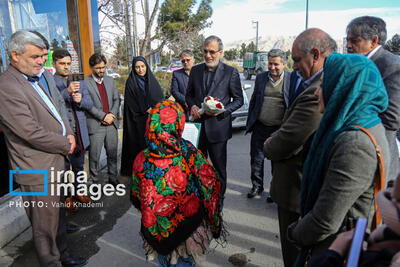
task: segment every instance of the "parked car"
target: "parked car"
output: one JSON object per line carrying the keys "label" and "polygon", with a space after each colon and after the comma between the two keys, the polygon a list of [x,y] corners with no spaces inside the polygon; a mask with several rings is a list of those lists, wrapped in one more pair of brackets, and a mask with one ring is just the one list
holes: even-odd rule
{"label": "parked car", "polygon": [[170,62],[169,68],[172,72],[179,69],[183,67],[182,63],[181,63],[180,59],[176,58],[178,59],[172,59]]}
{"label": "parked car", "polygon": [[248,114],[249,105],[249,101],[246,93],[245,90],[250,88],[252,86],[249,84],[244,84],[242,87],[242,91],[244,100],[244,104],[238,109],[233,112],[232,115],[232,127],[235,128],[242,128],[246,127],[247,118]]}
{"label": "parked car", "polygon": [[108,69],[107,72],[107,76],[109,76],[115,79],[115,78],[119,78],[121,77],[120,74],[119,74],[114,71],[110,69]]}
{"label": "parked car", "polygon": [[160,67],[156,67],[154,71],[154,73],[161,71],[170,72],[171,72],[167,67],[163,66],[158,66]]}

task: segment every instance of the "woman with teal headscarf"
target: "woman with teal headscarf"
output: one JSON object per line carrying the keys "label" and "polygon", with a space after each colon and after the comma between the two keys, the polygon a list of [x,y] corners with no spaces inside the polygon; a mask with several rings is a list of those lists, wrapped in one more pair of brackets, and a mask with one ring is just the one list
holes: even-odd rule
{"label": "woman with teal headscarf", "polygon": [[376,174],[378,170],[378,160],[375,147],[368,135],[354,125],[362,126],[371,132],[382,150],[385,166],[389,163],[388,145],[379,115],[388,107],[388,97],[380,73],[373,62],[361,55],[345,55],[334,53],[326,59],[324,66],[324,76],[322,87],[315,92],[319,99],[319,108],[323,115],[319,126],[313,138],[303,169],[303,174],[301,188],[301,219],[296,223],[291,225],[288,230],[288,238],[302,248],[296,266],[303,266],[308,255],[320,249],[327,248],[335,238],[338,233],[349,230],[349,223],[354,218],[361,217],[370,218],[374,211],[374,204],[373,193]]}

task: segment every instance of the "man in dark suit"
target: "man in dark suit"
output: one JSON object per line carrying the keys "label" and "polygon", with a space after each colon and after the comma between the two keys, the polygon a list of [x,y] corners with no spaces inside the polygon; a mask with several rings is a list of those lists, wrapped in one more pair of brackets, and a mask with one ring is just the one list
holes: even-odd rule
{"label": "man in dark suit", "polygon": [[[85,152],[89,145],[89,139],[85,112],[89,110],[93,107],[93,103],[83,80],[79,81],[69,81],[68,76],[71,71],[71,64],[72,58],[69,52],[65,49],[56,49],[53,53],[53,66],[56,70],[54,77],[55,82],[57,87],[65,102],[65,106],[67,111],[67,118],[71,127],[74,132],[77,145],[74,153],[68,156],[69,161],[66,164],[66,170],[70,170],[71,166],[75,177],[78,177],[78,173],[84,170],[84,166]],[[79,195],[74,192],[73,197],[84,203],[88,203],[91,201],[89,197]],[[77,191],[78,182],[75,178],[74,183],[75,191]],[[67,203],[71,204],[72,200],[67,198]]]}
{"label": "man in dark suit", "polygon": [[[11,169],[15,170],[18,166],[21,170],[44,170],[50,173],[53,167],[55,172],[65,169],[65,156],[72,153],[75,148],[75,139],[67,121],[62,118],[52,98],[47,94],[46,90],[38,80],[37,76],[43,67],[43,50],[45,46],[39,37],[29,31],[17,31],[10,37],[8,48],[11,65],[0,77],[0,126],[4,132],[10,160]],[[21,192],[31,194],[22,196],[23,201],[36,204],[45,203],[40,207],[32,204],[24,208],[32,225],[33,241],[41,266],[75,266],[68,263],[76,263],[85,264],[86,260],[81,261],[61,260],[60,253],[56,240],[57,232],[59,225],[59,208],[52,205],[59,202],[60,197],[49,193],[45,195],[38,195],[34,192],[44,192],[45,187],[43,174],[22,174],[18,172],[12,176],[20,186]]]}
{"label": "man in dark suit", "polygon": [[293,101],[285,112],[280,128],[267,139],[264,144],[264,155],[269,159],[273,161],[273,177],[271,183],[270,193],[273,200],[278,206],[278,215],[281,244],[283,259],[285,267],[293,266],[296,260],[298,252],[297,248],[287,240],[287,229],[290,224],[297,221],[300,215],[300,195],[303,161],[305,157],[303,150],[305,144],[316,130],[322,116],[318,109],[318,99],[314,92],[322,85],[323,75],[323,67],[325,59],[336,50],[336,43],[329,35],[320,29],[313,28],[305,31],[300,34],[293,43],[292,56],[294,62],[293,69],[299,72],[303,79],[304,83],[298,86],[294,97],[289,96]]}
{"label": "man in dark suit", "polygon": [[[221,39],[216,36],[210,36],[205,39],[203,50],[205,63],[194,66],[191,71],[188,84],[186,99],[191,115],[196,121],[202,124],[199,142],[199,149],[207,156],[209,152],[211,161],[221,177],[222,181],[221,195],[223,198],[226,188],[227,174],[226,170],[227,156],[227,142],[232,136],[232,126],[231,113],[243,105],[243,98],[240,79],[238,71],[234,68],[225,64],[220,60],[223,53],[223,45]],[[203,101],[206,96],[210,96],[218,98],[224,105],[225,111],[217,114],[213,114],[206,111],[203,115],[199,115],[199,110]]]}
{"label": "man in dark suit", "polygon": [[85,78],[85,82],[88,88],[89,93],[93,101],[93,107],[87,111],[87,124],[91,146],[89,150],[89,166],[91,178],[94,182],[98,182],[98,176],[100,169],[100,156],[101,150],[104,144],[107,156],[108,178],[108,182],[115,186],[119,184],[117,177],[118,174],[117,169],[118,132],[119,124],[117,114],[119,110],[120,102],[118,91],[116,84],[113,78],[109,76],[105,76],[105,72],[107,61],[104,55],[100,53],[94,53],[89,59],[89,64],[93,73]]}
{"label": "man in dark suit", "polygon": [[363,16],[352,20],[347,27],[347,44],[346,46],[348,53],[356,53],[365,55],[375,63],[380,72],[386,88],[389,100],[388,108],[384,112],[380,114],[390,149],[391,158],[388,176],[390,186],[398,175],[399,169],[399,156],[396,141],[396,134],[400,127],[400,60],[399,56],[393,54],[386,50],[382,47],[385,43],[387,37],[386,24],[381,18],[369,16]]}
{"label": "man in dark suit", "polygon": [[185,110],[186,120],[189,120],[188,106],[185,99],[190,72],[193,65],[195,61],[193,53],[189,50],[183,50],[180,55],[181,63],[182,61],[183,68],[177,70],[172,73],[172,77],[170,90],[172,95],[175,99]]}
{"label": "man in dark suit", "polygon": [[[246,129],[246,133],[252,132],[250,146],[251,168],[251,176],[252,188],[246,197],[251,198],[261,194],[264,190],[264,164],[263,143],[270,135],[278,129],[281,124],[283,116],[289,102],[289,89],[291,85],[291,73],[285,70],[287,59],[286,53],[279,49],[272,49],[268,54],[268,71],[260,73],[256,77],[254,89],[249,108]],[[296,86],[297,80],[296,78],[292,85]]]}

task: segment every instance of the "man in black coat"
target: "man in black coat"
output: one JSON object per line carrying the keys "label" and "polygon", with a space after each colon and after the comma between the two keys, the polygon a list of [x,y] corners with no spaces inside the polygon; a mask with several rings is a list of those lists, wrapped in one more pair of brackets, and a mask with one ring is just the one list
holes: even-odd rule
{"label": "man in black coat", "polygon": [[356,53],[365,55],[375,63],[380,72],[386,88],[389,100],[388,108],[384,112],[380,114],[390,149],[391,158],[389,168],[387,168],[389,185],[396,179],[399,172],[399,155],[396,140],[396,134],[400,127],[400,57],[389,52],[382,47],[385,43],[387,36],[386,24],[381,18],[369,16],[363,16],[352,20],[347,27],[347,43],[346,47],[349,53]]}
{"label": "man in black coat", "polygon": [[189,115],[188,108],[185,97],[186,97],[187,86],[191,69],[193,66],[195,61],[193,53],[189,50],[183,50],[180,55],[180,59],[182,63],[183,68],[174,71],[172,74],[171,86],[170,91],[172,95],[179,104],[183,107],[185,111],[186,119],[187,121],[189,119]]}
{"label": "man in black coat", "polygon": [[[227,175],[226,169],[227,157],[227,142],[232,136],[232,124],[231,113],[243,105],[243,97],[238,70],[221,62],[221,58],[223,53],[223,45],[221,39],[216,36],[210,36],[205,39],[203,50],[205,63],[194,66],[191,71],[188,85],[186,99],[191,115],[196,121],[202,124],[199,142],[199,149],[207,156],[209,152],[211,161],[221,177],[222,181],[221,196],[225,194]],[[199,110],[203,101],[206,96],[210,96],[218,98],[224,105],[225,111],[217,114],[212,114],[206,111],[201,116]]]}

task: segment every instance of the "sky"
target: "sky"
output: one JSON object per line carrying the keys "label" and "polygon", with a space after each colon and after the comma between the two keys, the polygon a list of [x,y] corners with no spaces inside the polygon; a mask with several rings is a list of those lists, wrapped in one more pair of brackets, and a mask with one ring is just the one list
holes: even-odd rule
{"label": "sky", "polygon": [[[226,43],[242,40],[255,39],[256,33],[255,25],[251,21],[258,21],[258,26],[259,36],[295,36],[302,32],[305,28],[305,18],[306,0],[212,0],[213,15],[211,19],[212,23],[211,27],[204,30],[206,36],[213,34],[218,36]],[[385,20],[387,27],[388,35],[388,39],[392,37],[396,33],[400,34],[400,0],[377,0],[373,1],[363,0],[309,0],[309,16],[308,27],[318,27],[330,34],[334,39],[342,39],[346,34],[345,30],[348,23],[354,18],[359,16],[368,15],[380,17]]]}

